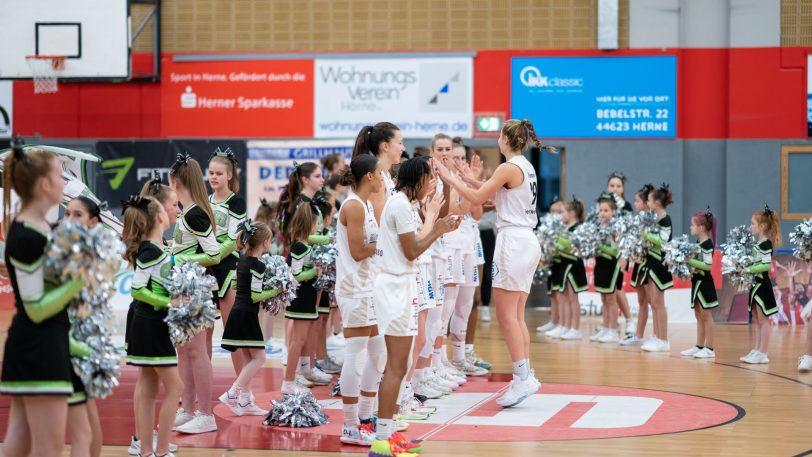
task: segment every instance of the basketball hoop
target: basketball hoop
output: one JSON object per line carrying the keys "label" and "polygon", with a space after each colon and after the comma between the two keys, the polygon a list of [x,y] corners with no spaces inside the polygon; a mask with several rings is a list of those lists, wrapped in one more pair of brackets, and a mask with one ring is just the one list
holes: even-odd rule
{"label": "basketball hoop", "polygon": [[58,82],[57,77],[64,69],[66,56],[46,55],[30,55],[25,58],[32,72],[34,84],[34,94],[54,93],[58,91]]}

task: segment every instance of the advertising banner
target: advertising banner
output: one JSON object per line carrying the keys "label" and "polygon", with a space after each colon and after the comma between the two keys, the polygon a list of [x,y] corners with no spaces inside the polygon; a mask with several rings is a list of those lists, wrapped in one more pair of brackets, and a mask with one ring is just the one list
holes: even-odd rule
{"label": "advertising banner", "polygon": [[162,133],[168,137],[258,137],[262,138],[285,137],[311,137],[313,133],[313,60],[279,60],[211,62],[175,62],[169,58],[164,60],[162,74]]}
{"label": "advertising banner", "polygon": [[247,146],[248,151],[247,172],[247,197],[249,216],[255,214],[260,202],[260,198],[265,198],[270,202],[277,202],[282,189],[288,184],[289,177],[294,168],[294,163],[314,162],[318,164],[322,157],[336,153],[342,154],[348,163],[352,153],[353,140],[301,140],[299,141],[248,141]]}
{"label": "advertising banner", "polygon": [[531,120],[539,137],[628,138],[674,138],[676,134],[676,56],[629,57],[531,57],[513,58],[511,64],[511,118]]}
{"label": "advertising banner", "polygon": [[429,138],[439,132],[470,138],[473,133],[473,63],[471,57],[373,59],[315,59],[315,93],[314,136],[318,138],[355,138],[362,126],[388,120],[398,126],[406,138]]}
{"label": "advertising banner", "polygon": [[11,137],[13,130],[13,81],[0,81],[0,139],[9,138]]}
{"label": "advertising banner", "polygon": [[808,136],[812,137],[812,73],[810,73],[810,68],[812,68],[812,55],[808,55],[807,58],[807,116]]}

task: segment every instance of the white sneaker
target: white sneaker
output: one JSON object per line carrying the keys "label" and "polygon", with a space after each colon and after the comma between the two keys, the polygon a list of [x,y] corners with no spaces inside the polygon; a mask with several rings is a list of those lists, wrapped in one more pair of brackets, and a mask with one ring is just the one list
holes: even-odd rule
{"label": "white sneaker", "polygon": [[749,353],[744,356],[740,357],[740,361],[745,362],[745,360],[750,358],[756,352],[758,352],[754,349],[752,349]]}
{"label": "white sneaker", "polygon": [[175,422],[174,420],[173,430],[177,430],[177,426],[178,427],[185,424],[194,419],[195,415],[187,412],[182,408],[179,408],[176,413]]}
{"label": "white sneaker", "polygon": [[315,386],[315,384],[304,376],[298,373],[297,373],[295,377],[295,382],[300,386],[306,388],[311,388]]}
{"label": "white sneaker", "polygon": [[[442,392],[450,393],[453,390],[460,386],[456,381],[446,378],[448,377],[443,376],[441,372],[435,370],[430,374],[429,379],[435,388],[435,390],[439,390]],[[441,389],[436,389],[436,387],[441,387]]]}
{"label": "white sneaker", "polygon": [[643,344],[644,340],[635,336],[636,335],[632,334],[624,339],[618,343],[622,346],[638,346]]}
{"label": "white sneaker", "polygon": [[806,373],[812,371],[812,355],[804,355],[799,358],[798,367],[798,371],[802,373]]}
{"label": "white sneaker", "polygon": [[670,344],[666,341],[661,340],[654,338],[641,346],[641,350],[649,352],[666,352],[670,351]]}
{"label": "white sneaker", "polygon": [[231,410],[232,414],[237,416],[241,416],[241,409],[239,405],[239,394],[233,396],[233,397],[229,395],[229,391],[227,390],[218,398],[220,402],[227,406]]}
{"label": "white sneaker", "polygon": [[213,415],[206,414],[196,411],[194,419],[176,428],[176,432],[187,434],[198,434],[216,431],[217,427],[215,419]]}
{"label": "white sneaker", "polygon": [[292,394],[308,392],[309,388],[305,387],[297,381],[289,382],[291,381],[283,381],[281,392],[284,395],[292,395]]}
{"label": "white sneaker", "polygon": [[265,410],[257,406],[248,395],[244,394],[239,397],[238,407],[240,412],[237,416],[264,416],[268,414],[268,410]]}
{"label": "white sneaker", "polygon": [[744,363],[753,364],[764,364],[769,363],[769,360],[767,354],[762,353],[754,349],[753,353],[748,355],[743,361]]}
{"label": "white sneaker", "polygon": [[467,376],[483,376],[488,374],[488,370],[476,366],[464,360],[458,362],[454,362],[455,367],[462,372]]}
{"label": "white sneaker", "polygon": [[582,339],[582,334],[580,330],[574,329],[569,329],[568,331],[560,336],[560,339],[565,340],[578,340]]}
{"label": "white sneaker", "polygon": [[[134,456],[139,456],[141,452],[141,441],[133,436],[131,440],[130,444],[128,448],[128,454]],[[168,451],[171,453],[178,451],[178,446],[170,442],[168,446]],[[157,430],[153,435],[153,449],[157,448]]]}
{"label": "white sneaker", "polygon": [[561,338],[559,337],[568,331],[567,327],[560,325],[554,328],[554,329],[547,332],[544,334],[552,338]]}
{"label": "white sneaker", "polygon": [[414,388],[416,394],[421,395],[427,398],[431,399],[435,399],[439,398],[445,394],[433,388],[430,384],[425,382],[426,381],[421,380]]}
{"label": "white sneaker", "polygon": [[465,374],[460,371],[449,361],[443,361],[443,365],[440,371],[442,376],[443,376],[450,380],[458,383],[458,385],[462,385],[467,382]]}
{"label": "white sneaker", "polygon": [[607,329],[603,334],[598,340],[598,342],[603,343],[619,343],[620,339],[616,330]]}
{"label": "white sneaker", "polygon": [[631,319],[627,320],[625,329],[627,334],[634,334],[636,333],[637,321],[636,319]]}
{"label": "white sneaker", "polygon": [[703,349],[694,354],[693,357],[698,359],[702,359],[715,358],[715,351],[712,349],[707,348],[703,348]]}
{"label": "white sneaker", "polygon": [[519,377],[514,374],[509,388],[505,394],[496,400],[497,404],[505,408],[509,408],[518,404],[525,399],[534,394],[540,389],[540,384],[531,372],[531,374],[526,380],[522,381]]}
{"label": "white sneaker", "polygon": [[491,318],[490,307],[488,306],[480,306],[479,309],[480,315],[479,317],[482,322],[491,322]]}
{"label": "white sneaker", "polygon": [[340,439],[341,443],[362,446],[370,447],[375,438],[375,435],[369,432],[366,428],[362,428],[357,425],[349,426],[343,424],[342,433]]}
{"label": "white sneaker", "polygon": [[332,376],[325,373],[317,367],[313,367],[309,375],[305,375],[306,379],[312,382],[316,385],[328,385],[332,380]]}
{"label": "white sneaker", "polygon": [[327,338],[326,343],[328,348],[343,348],[345,345],[345,340],[342,334],[333,334]]}
{"label": "white sneaker", "polygon": [[537,333],[538,332],[546,332],[551,330],[557,326],[554,323],[550,321],[550,322],[536,328]]}
{"label": "white sneaker", "polygon": [[679,353],[683,356],[689,357],[692,357],[703,349],[701,349],[699,347],[695,346],[694,346]]}
{"label": "white sneaker", "polygon": [[606,329],[600,328],[598,330],[597,328],[595,333],[588,338],[592,342],[597,342],[603,336],[606,331]]}

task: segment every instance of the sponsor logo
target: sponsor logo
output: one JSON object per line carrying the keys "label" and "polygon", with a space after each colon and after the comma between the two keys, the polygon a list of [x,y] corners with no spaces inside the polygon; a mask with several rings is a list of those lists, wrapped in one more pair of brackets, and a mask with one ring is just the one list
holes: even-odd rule
{"label": "sponsor logo", "polygon": [[534,66],[526,66],[521,70],[519,77],[521,82],[525,87],[534,88],[543,88],[560,89],[575,88],[579,89],[584,87],[584,78],[567,78],[542,75],[539,69]]}
{"label": "sponsor logo", "polygon": [[124,157],[120,158],[106,160],[101,163],[101,174],[110,174],[113,176],[109,178],[109,184],[112,190],[117,190],[121,185],[125,177],[132,167],[135,161],[135,157]]}

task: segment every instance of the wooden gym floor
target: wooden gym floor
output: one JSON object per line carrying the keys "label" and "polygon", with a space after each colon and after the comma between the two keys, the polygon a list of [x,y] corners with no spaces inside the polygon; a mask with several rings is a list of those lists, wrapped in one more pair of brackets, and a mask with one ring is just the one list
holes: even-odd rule
{"label": "wooden gym floor", "polygon": [[[453,456],[623,455],[632,456],[712,455],[717,456],[779,456],[812,455],[812,436],[808,428],[812,417],[812,374],[797,373],[797,358],[803,353],[804,326],[774,328],[769,365],[747,366],[737,360],[751,348],[755,333],[746,325],[717,325],[716,361],[699,361],[680,357],[678,352],[694,344],[694,326],[685,324],[670,326],[671,353],[643,354],[639,349],[589,343],[585,340],[598,318],[583,319],[584,342],[553,342],[531,330],[548,319],[546,313],[535,309],[527,311],[532,341],[532,364],[543,384],[541,394],[525,402],[522,408],[502,412],[492,401],[505,384],[512,367],[496,322],[479,325],[475,350],[494,365],[491,378],[472,380],[456,395],[437,403],[447,412],[429,424],[415,424],[406,435],[412,439],[427,437],[422,456]],[[215,408],[220,430],[216,433],[172,438],[181,448],[177,456],[215,457],[230,456],[358,456],[363,449],[337,446],[340,409],[328,410],[332,424],[304,431],[261,427],[261,418],[232,418],[221,404]],[[104,432],[104,456],[124,456],[133,425],[131,411],[135,371],[127,367],[117,393],[99,404]],[[257,391],[279,391],[281,373],[279,359],[269,359],[253,390]],[[234,380],[228,358],[215,359],[215,398]],[[613,428],[652,403],[656,412],[644,417],[644,424],[623,429]],[[598,407],[586,422],[588,410],[607,398],[624,399],[598,414]],[[5,431],[9,400],[3,396],[0,400],[0,437]],[[3,342],[11,312],[0,315]],[[258,395],[260,405],[279,396],[276,392]],[[326,397],[326,387],[316,395],[339,407],[337,400]],[[556,410],[549,410],[558,398],[570,398]],[[70,455],[67,445],[63,455]]]}

